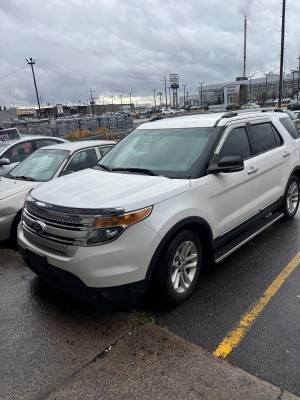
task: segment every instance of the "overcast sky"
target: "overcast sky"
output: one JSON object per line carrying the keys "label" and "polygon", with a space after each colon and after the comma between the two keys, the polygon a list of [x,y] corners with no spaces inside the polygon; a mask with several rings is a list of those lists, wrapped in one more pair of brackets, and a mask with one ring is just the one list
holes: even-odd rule
{"label": "overcast sky", "polygon": [[[205,81],[203,85],[231,82],[243,74],[244,15],[247,15],[247,59],[246,74],[261,77],[271,71],[279,73],[280,54],[282,0],[89,0],[25,0],[0,0],[0,19],[1,29],[0,52],[0,106],[37,105],[31,69],[25,60],[31,57],[37,61],[34,67],[39,94],[43,104],[84,103],[90,96],[90,87],[98,103],[110,103],[114,94],[114,103],[120,103],[120,93],[124,104],[132,92],[132,102],[139,104],[153,100],[153,90],[164,92],[164,76],[168,79],[170,74],[179,74],[180,85],[179,94],[183,93],[182,84],[187,84],[186,89],[190,94],[197,94],[199,82]],[[299,66],[300,0],[286,0],[285,73]]]}

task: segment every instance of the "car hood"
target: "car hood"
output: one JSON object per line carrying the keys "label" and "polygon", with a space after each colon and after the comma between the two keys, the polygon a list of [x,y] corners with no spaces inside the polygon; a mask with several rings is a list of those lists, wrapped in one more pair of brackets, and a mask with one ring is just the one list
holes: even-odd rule
{"label": "car hood", "polygon": [[106,172],[92,169],[88,169],[71,174],[45,183],[31,192],[32,197],[40,201],[60,206],[75,208],[105,208],[122,207],[126,211],[130,211],[149,206],[175,196],[189,189],[190,185],[190,180],[186,179],[171,179],[163,177],[134,174]]}
{"label": "car hood", "polygon": [[17,194],[23,192],[27,192],[31,189],[41,184],[41,182],[36,182],[6,178],[2,176],[1,178],[0,176],[0,200],[2,200],[6,198]]}

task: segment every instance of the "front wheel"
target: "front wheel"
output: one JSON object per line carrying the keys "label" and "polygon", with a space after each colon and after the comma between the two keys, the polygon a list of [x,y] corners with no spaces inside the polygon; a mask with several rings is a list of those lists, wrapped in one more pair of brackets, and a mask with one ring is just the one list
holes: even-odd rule
{"label": "front wheel", "polygon": [[162,299],[165,304],[173,306],[179,305],[187,299],[193,291],[196,285],[200,271],[202,254],[201,245],[199,238],[194,231],[186,230],[179,233],[166,248],[162,258],[162,261],[159,267],[157,278],[157,288]]}
{"label": "front wheel", "polygon": [[284,214],[284,219],[287,220],[291,220],[295,215],[298,209],[299,203],[299,194],[300,184],[298,179],[296,176],[292,176],[289,181],[287,185],[283,201],[280,207],[280,212],[281,210]]}

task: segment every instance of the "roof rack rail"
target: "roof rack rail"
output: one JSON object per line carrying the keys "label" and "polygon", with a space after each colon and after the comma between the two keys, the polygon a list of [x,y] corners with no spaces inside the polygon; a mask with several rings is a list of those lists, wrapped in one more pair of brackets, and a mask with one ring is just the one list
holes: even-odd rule
{"label": "roof rack rail", "polygon": [[238,115],[237,112],[227,112],[229,113],[225,113],[224,116],[223,114],[221,118],[229,118],[234,117]]}

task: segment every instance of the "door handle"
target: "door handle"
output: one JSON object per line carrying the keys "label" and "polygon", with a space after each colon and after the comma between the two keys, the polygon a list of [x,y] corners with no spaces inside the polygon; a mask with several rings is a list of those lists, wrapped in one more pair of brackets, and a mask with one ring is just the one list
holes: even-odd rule
{"label": "door handle", "polygon": [[290,152],[286,151],[283,153],[283,157],[288,157],[290,154]]}
{"label": "door handle", "polygon": [[250,175],[257,172],[258,170],[258,168],[256,167],[251,167],[249,171],[248,170],[248,175]]}

